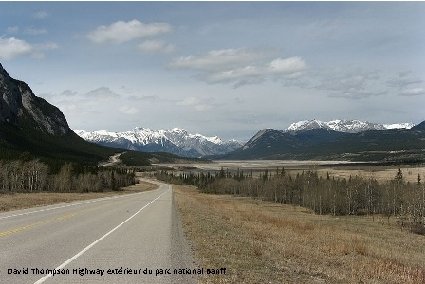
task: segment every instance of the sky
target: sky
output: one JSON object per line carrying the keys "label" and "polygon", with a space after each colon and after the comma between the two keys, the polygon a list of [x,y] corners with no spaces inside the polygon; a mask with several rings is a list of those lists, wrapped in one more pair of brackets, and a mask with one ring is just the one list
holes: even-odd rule
{"label": "sky", "polygon": [[12,77],[28,82],[34,93],[62,109],[72,129],[122,131],[140,127],[158,129],[184,128],[190,132],[230,139],[246,140],[263,128],[285,129],[293,122],[310,119],[328,120],[337,119],[357,119],[380,123],[419,122],[425,120],[425,2],[150,2],[0,2],[0,62]]}

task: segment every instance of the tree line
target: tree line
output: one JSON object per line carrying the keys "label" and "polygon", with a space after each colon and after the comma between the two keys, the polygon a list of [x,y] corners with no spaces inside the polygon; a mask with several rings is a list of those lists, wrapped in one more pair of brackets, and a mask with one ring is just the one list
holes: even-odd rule
{"label": "tree line", "polygon": [[184,173],[176,174],[172,172],[160,171],[156,173],[158,179],[172,183],[196,185],[203,192],[217,194],[230,194],[240,196],[246,196],[279,203],[297,205],[309,208],[318,214],[345,215],[370,215],[379,214],[389,217],[398,217],[402,226],[409,226],[413,232],[425,233],[425,187],[419,174],[416,183],[405,182],[400,168],[392,180],[384,183],[378,183],[377,179],[351,175],[348,179],[331,177],[328,173],[325,177],[319,176],[317,172],[309,170],[292,175],[282,168],[273,173],[267,170],[258,177],[253,177],[251,173],[246,174],[241,171],[231,172],[222,170],[214,173]]}
{"label": "tree line", "polygon": [[0,193],[30,192],[39,192],[43,191],[56,192],[95,192],[113,190],[118,190],[122,187],[135,184],[135,172],[122,168],[103,168],[91,166],[91,167],[68,163],[63,165],[57,172],[53,171],[45,164],[37,160],[23,161],[19,160],[13,161],[0,161]]}

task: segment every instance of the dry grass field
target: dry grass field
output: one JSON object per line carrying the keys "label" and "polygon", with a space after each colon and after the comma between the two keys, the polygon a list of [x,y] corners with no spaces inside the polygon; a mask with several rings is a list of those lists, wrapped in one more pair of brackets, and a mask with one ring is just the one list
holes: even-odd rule
{"label": "dry grass field", "polygon": [[[177,173],[183,172],[212,171],[219,171],[221,168],[232,171],[243,170],[246,175],[252,171],[254,176],[260,176],[267,169],[270,173],[274,174],[277,168],[281,169],[283,166],[290,174],[295,175],[306,170],[312,170],[317,171],[320,176],[325,177],[327,172],[336,178],[344,178],[348,179],[350,175],[355,176],[371,177],[375,179],[379,182],[385,182],[394,179],[399,167],[402,171],[404,180],[410,182],[417,182],[417,177],[419,173],[422,180],[425,180],[425,165],[403,165],[399,166],[391,165],[386,166],[378,165],[368,165],[353,163],[349,163],[342,161],[295,161],[273,160],[260,160],[256,161],[213,161],[212,163],[184,164],[174,165],[176,164],[163,164],[175,169]],[[190,170],[183,168],[185,167],[190,168]]]}
{"label": "dry grass field", "polygon": [[26,193],[0,194],[0,212],[27,208],[65,202],[71,202],[75,201],[106,197],[117,195],[126,194],[150,190],[156,189],[157,185],[144,182],[124,188],[120,191],[96,192],[80,193],[66,193],[48,192]]}
{"label": "dry grass field", "polygon": [[[360,176],[368,178],[374,178],[379,182],[383,182],[388,181],[394,179],[398,171],[398,167],[392,166],[385,167],[381,166],[363,166],[361,167],[341,167],[323,168],[317,169],[320,176],[326,177],[327,172],[332,176],[336,178],[344,178],[348,179],[350,175],[353,176]],[[425,180],[425,167],[421,166],[402,166],[400,168],[403,174],[403,177],[406,182],[416,183],[417,181],[418,173],[420,176],[422,181]]]}
{"label": "dry grass field", "polygon": [[200,283],[425,283],[425,237],[401,230],[395,220],[378,217],[355,217],[349,216],[339,217],[315,215],[304,208],[265,202],[248,198],[237,198],[230,196],[201,194],[192,186],[174,186],[177,205],[182,218],[184,231],[191,243],[200,266],[217,268],[227,267],[226,276],[206,276],[199,279]]}

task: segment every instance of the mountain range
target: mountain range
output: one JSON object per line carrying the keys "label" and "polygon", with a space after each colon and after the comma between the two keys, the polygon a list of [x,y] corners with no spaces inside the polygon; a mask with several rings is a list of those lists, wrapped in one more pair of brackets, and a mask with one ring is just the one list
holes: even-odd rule
{"label": "mountain range", "polygon": [[[176,128],[169,130],[153,130],[146,128],[136,128],[130,131],[114,132],[103,130],[93,131],[73,130],[79,135],[87,141],[110,147],[122,148],[131,150],[153,152],[162,151],[186,157],[234,158],[243,159],[248,152],[247,158],[263,158],[261,153],[269,153],[261,147],[269,147],[269,143],[259,143],[259,141],[270,139],[276,139],[282,135],[291,138],[304,136],[299,133],[311,131],[310,134],[318,132],[323,134],[315,139],[328,141],[332,137],[344,136],[343,133],[349,133],[353,134],[368,131],[382,131],[396,129],[411,129],[415,125],[411,123],[382,124],[365,121],[355,120],[333,120],[325,122],[314,119],[312,120],[306,120],[293,123],[285,130],[281,130],[265,129],[260,131],[245,144],[235,140],[224,141],[217,136],[209,137],[199,134],[192,134],[183,129]],[[279,149],[289,142],[288,148],[284,151],[288,157],[298,158],[295,153],[289,154],[295,146],[293,139],[279,142]],[[319,141],[310,141],[310,144],[316,145]],[[274,155],[270,152],[267,157],[271,159]],[[301,145],[306,142],[298,141],[297,143]],[[276,153],[278,158],[281,153]]]}
{"label": "mountain range", "polygon": [[329,125],[338,125],[338,123],[324,123],[314,120],[307,123],[301,123],[291,124],[290,129],[284,130],[265,129],[256,133],[242,148],[223,156],[214,158],[227,159],[279,159],[286,160],[290,159],[299,160],[339,160],[362,161],[403,162],[425,162],[425,121],[415,126],[408,125],[404,128],[394,128],[394,126],[378,130],[374,128],[360,131],[364,124],[355,122],[358,128],[341,126],[339,131],[333,130]]}
{"label": "mountain range", "polygon": [[327,129],[340,132],[355,133],[371,130],[377,130],[400,129],[410,129],[416,125],[412,123],[381,124],[358,120],[341,120],[339,119],[326,122],[314,119],[312,120],[306,120],[293,123],[287,128],[287,131],[299,131],[317,129]]}
{"label": "mountain range", "polygon": [[199,134],[192,134],[183,129],[176,128],[169,130],[154,130],[138,127],[132,130],[120,132],[112,132],[104,130],[94,131],[74,130],[76,133],[87,141],[110,147],[121,148],[138,151],[155,152],[161,151],[175,154],[180,156],[189,157],[200,157],[214,155],[222,155],[233,151],[243,146],[243,144],[235,140],[224,141],[217,136],[209,137]]}

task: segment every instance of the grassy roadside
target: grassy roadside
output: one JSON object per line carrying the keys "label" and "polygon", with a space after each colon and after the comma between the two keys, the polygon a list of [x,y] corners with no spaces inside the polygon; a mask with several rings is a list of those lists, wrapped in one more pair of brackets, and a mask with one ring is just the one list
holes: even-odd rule
{"label": "grassy roadside", "polygon": [[386,219],[366,217],[343,217],[321,216],[313,214],[304,208],[258,201],[247,198],[235,198],[230,196],[201,194],[192,186],[174,186],[177,206],[181,214],[184,230],[193,247],[200,266],[207,267],[225,267],[229,270],[226,276],[206,277],[200,279],[201,283],[365,283],[425,283],[425,238],[399,229],[392,220],[389,224]]}
{"label": "grassy roadside", "polygon": [[69,202],[99,198],[133,193],[157,189],[156,188],[159,186],[145,182],[141,182],[138,184],[123,188],[123,190],[119,191],[98,192],[80,193],[68,193],[48,192],[26,193],[0,194],[0,212],[8,211],[52,204],[65,202]]}

